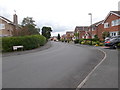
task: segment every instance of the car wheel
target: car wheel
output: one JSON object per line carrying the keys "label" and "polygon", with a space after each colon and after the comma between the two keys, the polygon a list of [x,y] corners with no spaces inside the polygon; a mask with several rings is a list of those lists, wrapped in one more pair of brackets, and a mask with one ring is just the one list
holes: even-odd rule
{"label": "car wheel", "polygon": [[115,49],[117,49],[118,45],[117,47],[117,44],[114,44],[113,47]]}

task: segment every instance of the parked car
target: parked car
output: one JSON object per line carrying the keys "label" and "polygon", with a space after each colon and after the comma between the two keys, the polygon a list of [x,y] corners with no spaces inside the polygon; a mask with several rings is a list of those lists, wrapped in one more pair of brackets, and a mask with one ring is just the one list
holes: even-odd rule
{"label": "parked car", "polygon": [[107,40],[104,42],[105,46],[112,48],[120,48],[120,35],[118,36],[111,37],[109,40]]}
{"label": "parked car", "polygon": [[106,37],[105,39],[105,43],[106,42],[112,38],[110,37]]}

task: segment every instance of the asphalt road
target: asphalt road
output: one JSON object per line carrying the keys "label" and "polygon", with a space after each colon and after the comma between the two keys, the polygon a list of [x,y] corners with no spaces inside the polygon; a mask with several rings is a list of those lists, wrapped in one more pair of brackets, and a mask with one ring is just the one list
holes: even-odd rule
{"label": "asphalt road", "polygon": [[52,42],[52,47],[48,49],[42,51],[31,53],[20,55],[4,57],[2,59],[2,87],[5,88],[76,88],[80,83],[88,74],[102,59],[104,56],[104,54],[100,51],[96,49],[92,49],[88,48],[80,47],[70,44],[58,42]]}

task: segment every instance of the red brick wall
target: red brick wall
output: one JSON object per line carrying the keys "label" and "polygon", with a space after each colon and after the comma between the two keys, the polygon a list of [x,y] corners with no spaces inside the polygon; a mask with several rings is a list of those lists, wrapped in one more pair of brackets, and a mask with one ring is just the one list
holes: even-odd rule
{"label": "red brick wall", "polygon": [[84,36],[85,36],[85,31],[79,31],[79,39],[83,38],[81,37]]}
{"label": "red brick wall", "polygon": [[99,34],[97,34],[100,40],[103,40],[102,35],[103,30],[104,32],[104,24],[100,23],[102,24],[99,24],[97,28],[97,33]]}
{"label": "red brick wall", "polygon": [[111,26],[111,22],[114,20],[119,19],[120,17],[117,16],[113,14],[109,16],[108,17],[104,23],[108,22],[110,26],[108,27],[110,28],[104,28],[104,31],[109,31],[110,32],[114,31],[118,31],[118,28],[120,28],[120,24],[119,26]]}

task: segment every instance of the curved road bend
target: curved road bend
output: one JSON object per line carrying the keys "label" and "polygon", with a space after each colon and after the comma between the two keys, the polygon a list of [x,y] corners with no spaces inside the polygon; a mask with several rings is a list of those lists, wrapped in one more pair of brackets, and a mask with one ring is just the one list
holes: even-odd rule
{"label": "curved road bend", "polygon": [[57,42],[52,42],[52,47],[48,49],[41,51],[32,53],[24,54],[26,55],[21,55],[5,57],[2,58],[2,76],[3,74],[2,80],[2,84],[3,88],[76,88],[80,83],[88,74],[102,59],[104,56],[104,54],[98,50],[96,49],[92,49],[80,47],[73,45],[65,43]]}

